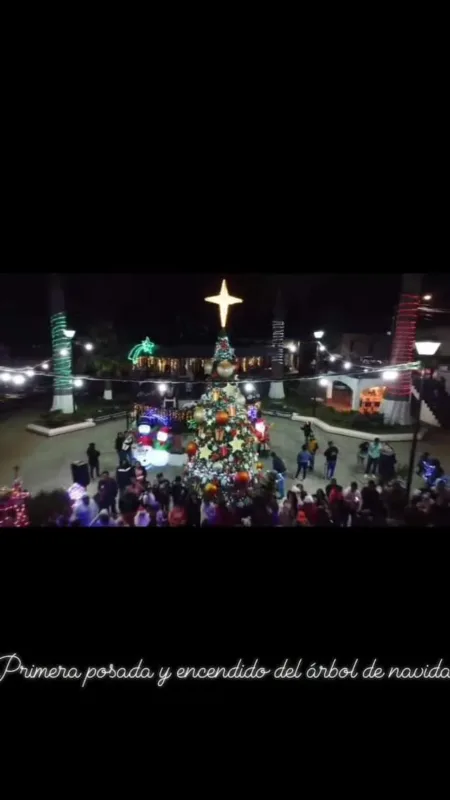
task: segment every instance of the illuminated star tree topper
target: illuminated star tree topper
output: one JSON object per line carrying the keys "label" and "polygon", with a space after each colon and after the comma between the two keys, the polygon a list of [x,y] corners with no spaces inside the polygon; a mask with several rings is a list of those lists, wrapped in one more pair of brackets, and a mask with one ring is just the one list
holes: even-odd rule
{"label": "illuminated star tree topper", "polygon": [[156,346],[147,336],[141,343],[133,347],[128,356],[128,359],[135,365],[137,364],[139,359],[143,356],[153,356]]}
{"label": "illuminated star tree topper", "polygon": [[224,279],[222,282],[221,290],[219,295],[205,298],[206,302],[214,303],[218,305],[220,309],[220,317],[222,328],[225,329],[229,306],[234,304],[243,303],[242,299],[231,296],[228,292],[226,280]]}

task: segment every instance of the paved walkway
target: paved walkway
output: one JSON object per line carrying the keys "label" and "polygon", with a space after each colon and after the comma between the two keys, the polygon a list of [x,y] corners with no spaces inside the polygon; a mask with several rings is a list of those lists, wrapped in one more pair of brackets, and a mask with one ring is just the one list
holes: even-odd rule
{"label": "paved walkway", "polygon": [[[114,472],[117,466],[117,459],[114,444],[117,432],[124,429],[124,420],[118,420],[102,424],[94,428],[50,438],[28,432],[25,426],[35,418],[37,413],[22,411],[0,421],[0,486],[11,486],[14,465],[18,465],[26,488],[33,493],[39,491],[62,487],[68,488],[72,482],[70,467],[72,461],[85,459],[87,446],[93,441],[101,453],[100,467]],[[300,423],[280,418],[269,418],[273,425],[271,432],[272,447],[285,461],[290,476],[287,482],[287,488],[291,487],[296,469],[296,455],[304,441]],[[332,438],[340,452],[336,472],[337,479],[345,487],[353,480],[361,481],[363,477],[356,469],[356,454],[359,440],[336,435]],[[419,444],[418,453],[428,450],[441,460],[446,472],[450,472],[450,433],[437,430],[424,442]],[[304,480],[305,488],[312,491],[325,486],[323,452],[327,445],[328,435],[316,428],[320,450],[316,458],[315,473]],[[410,443],[394,443],[399,464],[408,464]],[[170,467],[163,470],[164,474],[171,479],[182,472],[182,468]],[[270,460],[264,462],[269,466]]]}

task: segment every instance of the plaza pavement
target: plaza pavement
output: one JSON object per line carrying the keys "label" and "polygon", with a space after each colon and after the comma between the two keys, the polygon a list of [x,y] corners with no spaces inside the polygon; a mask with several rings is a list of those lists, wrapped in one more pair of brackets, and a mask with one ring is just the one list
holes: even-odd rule
{"label": "plaza pavement", "polygon": [[[33,493],[61,487],[68,488],[72,482],[70,467],[72,461],[86,459],[86,450],[90,442],[94,442],[101,453],[100,468],[115,472],[117,460],[114,444],[118,431],[124,430],[125,420],[118,420],[102,424],[94,428],[50,438],[41,436],[27,431],[26,426],[37,414],[32,411],[20,411],[0,421],[0,486],[11,486],[14,465],[18,465],[26,488]],[[268,418],[273,424],[271,431],[272,448],[283,458],[288,470],[287,489],[291,487],[296,469],[296,455],[304,441],[300,423],[280,418]],[[336,473],[337,480],[345,487],[353,480],[363,481],[363,476],[356,471],[356,452],[360,440],[336,435],[332,439],[340,451]],[[418,454],[427,449],[441,460],[447,474],[450,470],[450,433],[437,429],[423,442],[419,443]],[[326,482],[323,476],[324,459],[323,452],[327,445],[328,434],[316,429],[320,449],[316,458],[315,473],[307,477],[304,483],[306,489],[313,491],[324,486]],[[394,443],[399,464],[408,464],[410,443]],[[171,467],[162,470],[170,480],[182,472],[182,468]],[[270,458],[262,461],[269,466]],[[153,469],[155,475],[160,469]]]}

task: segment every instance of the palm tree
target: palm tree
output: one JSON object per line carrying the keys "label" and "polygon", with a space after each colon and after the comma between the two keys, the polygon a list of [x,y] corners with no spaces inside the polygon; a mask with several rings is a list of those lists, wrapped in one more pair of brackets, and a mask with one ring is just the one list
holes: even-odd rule
{"label": "palm tree", "polygon": [[104,378],[104,386],[103,399],[109,401],[113,399],[112,384],[112,379],[126,376],[129,371],[129,365],[125,358],[121,356],[116,334],[112,323],[108,322],[94,327],[90,332],[90,338],[94,345],[94,349],[91,353],[86,352],[77,360],[77,371],[87,374],[91,373],[100,378]]}
{"label": "palm tree", "polygon": [[70,340],[65,337],[64,332],[67,328],[67,323],[64,302],[64,296],[59,274],[53,273],[50,276],[50,301],[53,371],[54,376],[53,381],[54,394],[53,398],[52,411],[60,411],[65,414],[72,414],[74,410],[72,370],[72,346]]}
{"label": "palm tree", "polygon": [[272,346],[273,350],[272,361],[272,380],[269,391],[269,398],[276,400],[283,400],[285,397],[283,380],[284,368],[284,347],[285,311],[281,291],[278,289],[274,312],[273,321],[273,331]]}

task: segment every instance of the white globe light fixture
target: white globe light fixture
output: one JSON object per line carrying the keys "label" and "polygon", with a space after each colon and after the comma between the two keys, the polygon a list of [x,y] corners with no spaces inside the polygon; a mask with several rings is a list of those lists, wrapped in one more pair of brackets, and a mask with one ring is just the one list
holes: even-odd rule
{"label": "white globe light fixture", "polygon": [[23,385],[26,381],[25,376],[21,374],[17,374],[12,377],[12,381],[14,385],[19,386]]}
{"label": "white globe light fixture", "polygon": [[164,383],[160,383],[159,385],[158,383],[158,389],[160,393],[162,395],[166,393],[168,389],[168,385]]}
{"label": "white globe light fixture", "polygon": [[314,334],[315,339],[318,340],[322,339],[324,335],[324,331],[322,330],[318,330],[320,331],[315,331]]}
{"label": "white globe light fixture", "polygon": [[83,386],[84,381],[80,378],[75,378],[73,382],[73,384],[75,388],[79,388]]}
{"label": "white globe light fixture", "polygon": [[252,393],[255,389],[254,385],[251,383],[246,383],[244,387],[245,392],[250,393]]}
{"label": "white globe light fixture", "polygon": [[69,355],[69,350],[66,348],[62,348],[60,351],[60,355],[64,357],[65,357]]}
{"label": "white globe light fixture", "polygon": [[319,350],[320,352],[324,352],[326,349],[324,345],[320,343],[319,344]]}
{"label": "white globe light fixture", "polygon": [[432,300],[432,296],[431,294],[427,294],[423,296],[423,301],[428,302]]}
{"label": "white globe light fixture", "polygon": [[319,381],[319,385],[323,387],[324,387],[328,386],[329,382],[326,378],[321,378]]}
{"label": "white globe light fixture", "polygon": [[330,362],[333,363],[336,361],[336,357],[337,356],[331,355],[329,359]]}
{"label": "white globe light fixture", "polygon": [[89,342],[84,345],[84,346],[87,351],[91,352],[94,348],[93,344]]}
{"label": "white globe light fixture", "polygon": [[1,380],[6,383],[7,381],[8,383],[11,379],[11,374],[7,372],[1,372],[0,375]]}
{"label": "white globe light fixture", "polygon": [[292,343],[288,345],[288,349],[289,349],[291,353],[295,353],[297,352],[297,348],[295,344]]}
{"label": "white globe light fixture", "polygon": [[352,365],[351,362],[347,361],[343,364],[344,369],[348,370],[351,369]]}
{"label": "white globe light fixture", "polygon": [[26,377],[30,378],[34,377],[35,373],[34,370],[28,369],[30,370],[25,370],[25,373]]}
{"label": "white globe light fixture", "polygon": [[76,330],[64,329],[63,333],[66,338],[71,340],[72,339],[74,338],[76,332],[74,331]]}
{"label": "white globe light fixture", "polygon": [[398,371],[394,370],[387,370],[382,373],[382,376],[383,380],[396,380],[398,376]]}
{"label": "white globe light fixture", "polygon": [[49,364],[45,362],[41,365],[41,366],[43,370],[48,370],[49,368]]}
{"label": "white globe light fixture", "polygon": [[440,342],[426,341],[416,342],[415,346],[417,351],[420,356],[434,356],[439,348],[441,343]]}

